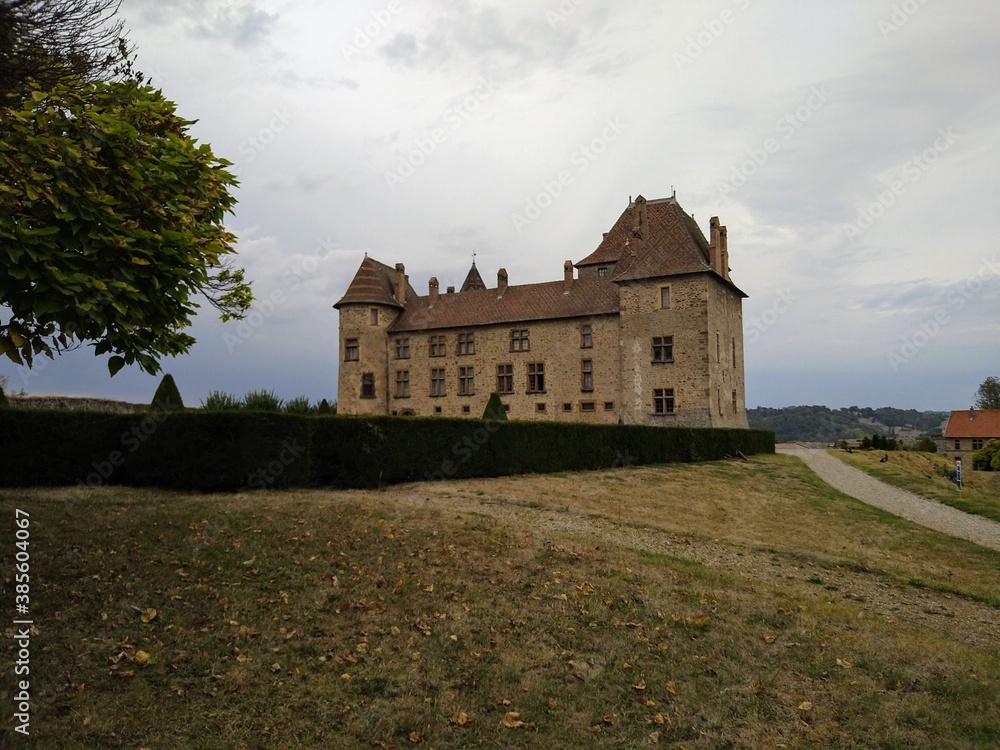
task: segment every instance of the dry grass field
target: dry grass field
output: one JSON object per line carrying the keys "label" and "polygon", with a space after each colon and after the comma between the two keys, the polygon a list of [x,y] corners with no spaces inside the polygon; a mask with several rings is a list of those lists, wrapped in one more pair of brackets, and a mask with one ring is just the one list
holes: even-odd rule
{"label": "dry grass field", "polygon": [[[2,747],[198,749],[269,748],[998,748],[1000,740],[1000,555],[890,517],[827,488],[795,458],[769,455],[744,462],[633,468],[553,476],[404,485],[377,492],[310,491],[199,495],[119,488],[4,491],[0,498],[4,562],[11,558],[14,509],[30,512],[32,576],[32,743],[13,733],[9,710],[0,715]],[[9,649],[0,689],[2,704],[12,705]],[[10,568],[4,565],[3,602],[13,598]]]}

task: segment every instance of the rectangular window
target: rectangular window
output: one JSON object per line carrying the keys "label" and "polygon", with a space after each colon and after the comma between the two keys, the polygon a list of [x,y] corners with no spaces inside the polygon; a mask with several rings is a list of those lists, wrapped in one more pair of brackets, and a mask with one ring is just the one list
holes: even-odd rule
{"label": "rectangular window", "polygon": [[598,270],[598,277],[603,278],[607,277],[609,268],[605,267],[599,267]]}
{"label": "rectangular window", "polygon": [[732,366],[735,367],[736,365],[736,348],[735,337],[732,340]]}
{"label": "rectangular window", "polygon": [[960,439],[955,439],[954,442],[954,450],[956,451],[960,451],[961,449],[961,443]]}
{"label": "rectangular window", "polygon": [[445,336],[443,335],[431,335],[429,341],[429,356],[434,357],[442,357],[446,355]]}
{"label": "rectangular window", "polygon": [[474,395],[474,367],[463,367],[459,369],[459,395],[466,396]]}
{"label": "rectangular window", "polygon": [[665,336],[663,337],[654,337],[652,340],[652,358],[654,363],[668,363],[673,361],[673,340],[672,336]]}
{"label": "rectangular window", "polygon": [[653,401],[655,414],[673,414],[675,411],[674,389],[654,389],[654,397]]}
{"label": "rectangular window", "polygon": [[370,325],[377,326],[379,322],[379,312],[377,308],[370,308]]}
{"label": "rectangular window", "polygon": [[462,413],[465,414],[469,414],[471,413],[471,409],[469,405],[464,405],[462,408]]}
{"label": "rectangular window", "polygon": [[434,408],[434,412],[437,416],[438,415],[442,414],[442,407],[440,406],[435,406]]}
{"label": "rectangular window", "polygon": [[563,406],[563,410],[564,412],[568,412],[572,411],[572,404],[570,403],[564,403]]}
{"label": "rectangular window", "polygon": [[720,335],[717,331],[716,338],[716,356],[717,362],[721,362],[721,352]]}
{"label": "rectangular window", "polygon": [[512,365],[508,364],[497,365],[497,392],[501,394],[512,394],[514,391],[512,369]]}
{"label": "rectangular window", "polygon": [[395,392],[395,398],[410,398],[410,393],[409,370],[396,371]]}
{"label": "rectangular window", "polygon": [[359,357],[359,344],[357,338],[345,339],[344,350],[344,357],[345,361],[358,361]]}
{"label": "rectangular window", "polygon": [[458,355],[471,355],[475,353],[474,333],[460,333],[458,336]]}
{"label": "rectangular window", "polygon": [[738,404],[737,391],[733,389],[732,394],[732,404],[733,414],[737,413],[738,409]]}
{"label": "rectangular window", "polygon": [[660,309],[670,309],[670,286],[660,287]]}
{"label": "rectangular window", "polygon": [[511,330],[511,352],[525,351],[529,351],[529,339],[527,330]]}
{"label": "rectangular window", "polygon": [[544,403],[536,403],[536,411],[539,412],[545,412],[546,410],[546,404]]}
{"label": "rectangular window", "polygon": [[374,373],[363,373],[362,378],[361,399],[372,399],[376,398],[375,391]]}
{"label": "rectangular window", "polygon": [[582,360],[582,375],[581,390],[584,392],[589,392],[593,390],[592,360]]}
{"label": "rectangular window", "polygon": [[592,326],[589,324],[583,324],[580,329],[581,333],[581,348],[592,348]]}
{"label": "rectangular window", "polygon": [[545,393],[544,363],[532,363],[528,365],[528,393]]}
{"label": "rectangular window", "polygon": [[410,359],[410,341],[409,337],[400,337],[395,340],[395,357],[398,359]]}
{"label": "rectangular window", "polygon": [[613,411],[614,409],[614,402],[605,402],[604,407],[605,411]]}
{"label": "rectangular window", "polygon": [[431,370],[431,397],[442,397],[446,395],[445,382],[445,368],[436,368]]}
{"label": "rectangular window", "polygon": [[972,439],[972,450],[975,451],[981,450],[984,446],[984,439]]}
{"label": "rectangular window", "polygon": [[593,412],[596,410],[596,406],[594,402],[581,402],[581,411],[586,412]]}

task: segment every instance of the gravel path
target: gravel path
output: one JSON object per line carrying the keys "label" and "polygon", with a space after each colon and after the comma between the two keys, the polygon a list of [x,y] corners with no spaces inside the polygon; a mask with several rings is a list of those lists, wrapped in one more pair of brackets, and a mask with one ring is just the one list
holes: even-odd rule
{"label": "gravel path", "polygon": [[792,444],[778,445],[778,452],[799,457],[823,480],[838,490],[861,501],[931,529],[996,550],[1000,552],[1000,523],[981,517],[969,514],[889,485],[859,470],[847,465],[824,450],[812,449]]}

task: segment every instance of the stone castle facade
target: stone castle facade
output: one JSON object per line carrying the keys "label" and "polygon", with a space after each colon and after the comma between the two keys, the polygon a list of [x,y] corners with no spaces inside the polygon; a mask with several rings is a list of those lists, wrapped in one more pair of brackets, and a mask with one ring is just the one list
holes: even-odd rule
{"label": "stone castle facade", "polygon": [[561,281],[510,286],[505,269],[499,269],[495,288],[487,288],[474,262],[461,289],[440,291],[436,278],[430,278],[427,295],[419,296],[410,284],[403,263],[391,268],[366,256],[342,299],[334,305],[340,313],[338,408],[340,414],[360,414],[481,417],[491,392],[499,393],[511,419],[746,428],[742,304],[745,294],[731,281],[726,228],[712,217],[709,240],[674,198],[648,201],[640,196],[631,202],[594,252],[575,264],[566,260]]}

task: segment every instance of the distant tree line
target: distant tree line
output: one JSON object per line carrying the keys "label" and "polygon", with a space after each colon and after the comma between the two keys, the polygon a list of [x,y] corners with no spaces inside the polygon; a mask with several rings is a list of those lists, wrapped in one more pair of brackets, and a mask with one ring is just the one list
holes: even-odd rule
{"label": "distant tree line", "polygon": [[932,435],[940,433],[942,423],[949,417],[947,412],[904,410],[887,407],[875,408],[855,406],[834,410],[824,406],[795,406],[780,408],[759,407],[747,411],[749,424],[752,428],[773,430],[779,442],[834,442],[840,440],[860,440],[874,433],[886,437],[895,437],[895,430],[903,428],[915,430],[922,435]]}

